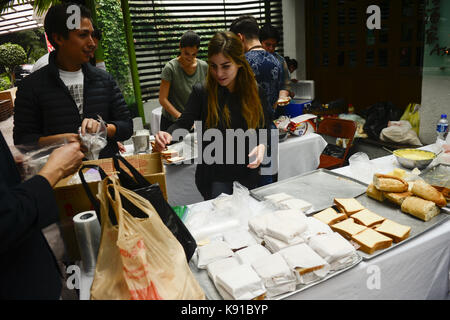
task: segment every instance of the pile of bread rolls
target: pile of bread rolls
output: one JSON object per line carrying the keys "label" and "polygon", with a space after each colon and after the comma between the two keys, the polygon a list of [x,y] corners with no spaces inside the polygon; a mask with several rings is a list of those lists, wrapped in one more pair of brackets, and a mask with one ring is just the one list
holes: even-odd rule
{"label": "pile of bread rolls", "polygon": [[440,213],[440,207],[444,207],[447,203],[444,195],[431,185],[422,180],[416,180],[410,184],[401,178],[391,175],[379,174],[375,174],[373,178],[373,183],[369,185],[366,194],[370,197],[379,201],[383,201],[386,199],[391,202],[400,206],[402,211],[412,215],[424,221],[428,221]]}

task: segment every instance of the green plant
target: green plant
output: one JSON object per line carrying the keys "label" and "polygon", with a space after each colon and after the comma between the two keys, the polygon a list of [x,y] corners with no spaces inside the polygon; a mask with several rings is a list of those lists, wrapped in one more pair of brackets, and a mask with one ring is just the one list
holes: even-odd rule
{"label": "green plant", "polygon": [[26,54],[24,50],[20,45],[10,43],[6,43],[0,46],[0,63],[11,76],[11,83],[14,83],[15,79],[14,74],[14,68],[19,65],[26,63],[27,59]]}
{"label": "green plant", "polygon": [[116,80],[121,90],[128,105],[135,103],[133,87],[131,81],[127,47],[125,36],[122,12],[120,2],[116,0],[98,0],[96,2],[97,18],[99,27],[102,31],[102,37],[101,44],[104,49],[104,57],[107,70]]}
{"label": "green plant", "polygon": [[6,73],[4,73],[0,75],[0,91],[2,91],[10,88],[11,87],[11,83],[9,77]]}

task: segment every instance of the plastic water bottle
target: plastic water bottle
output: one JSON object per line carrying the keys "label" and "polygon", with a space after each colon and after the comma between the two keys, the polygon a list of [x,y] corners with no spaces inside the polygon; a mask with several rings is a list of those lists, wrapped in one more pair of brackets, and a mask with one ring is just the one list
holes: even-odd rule
{"label": "plastic water bottle", "polygon": [[447,115],[446,114],[442,114],[440,119],[437,125],[437,130],[436,128],[437,134],[437,138],[442,140],[445,141],[448,133],[448,128],[449,124],[447,119]]}

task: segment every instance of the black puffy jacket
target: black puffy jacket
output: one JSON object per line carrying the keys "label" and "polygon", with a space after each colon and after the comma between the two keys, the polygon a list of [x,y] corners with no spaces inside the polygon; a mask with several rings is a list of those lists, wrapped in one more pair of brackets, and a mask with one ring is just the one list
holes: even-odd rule
{"label": "black puffy jacket", "polygon": [[[77,107],[69,91],[59,76],[59,71],[55,62],[56,53],[52,52],[49,57],[49,64],[33,73],[21,81],[16,96],[15,104],[13,138],[16,145],[27,144],[37,144],[40,137],[66,133],[77,133],[82,121]],[[84,117],[96,119],[99,114],[106,123],[113,124],[117,127],[115,136],[108,139],[108,144],[100,154],[100,158],[112,157],[118,150],[117,142],[129,139],[133,133],[133,124],[130,113],[121,92],[112,76],[105,71],[87,64],[83,64],[82,69],[84,76],[84,100],[83,107]]]}

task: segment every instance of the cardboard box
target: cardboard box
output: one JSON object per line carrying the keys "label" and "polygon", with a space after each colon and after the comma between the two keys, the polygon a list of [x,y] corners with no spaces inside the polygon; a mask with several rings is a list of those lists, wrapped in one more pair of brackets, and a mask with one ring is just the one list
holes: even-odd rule
{"label": "cardboard box", "polygon": [[[74,230],[73,217],[81,212],[94,209],[82,185],[83,184],[67,184],[73,177],[73,175],[60,181],[54,188],[55,195],[60,215],[60,222],[62,234],[68,255],[70,260],[75,261],[80,260],[80,256]],[[165,170],[159,153],[153,153],[151,154],[142,154],[125,157],[124,158],[132,165],[152,184],[158,183],[165,198],[167,201],[167,195],[165,174]],[[99,165],[108,176],[114,172],[114,166],[112,158],[88,161],[84,161],[83,164],[90,164]],[[88,185],[94,197],[98,192],[98,186],[99,182],[90,182]],[[129,172],[127,168],[120,162],[125,171]]]}

